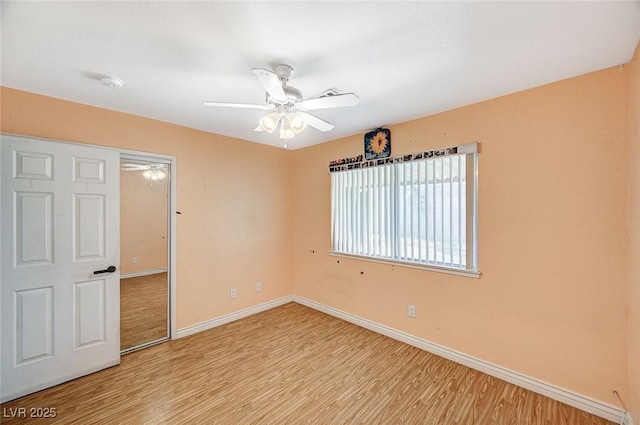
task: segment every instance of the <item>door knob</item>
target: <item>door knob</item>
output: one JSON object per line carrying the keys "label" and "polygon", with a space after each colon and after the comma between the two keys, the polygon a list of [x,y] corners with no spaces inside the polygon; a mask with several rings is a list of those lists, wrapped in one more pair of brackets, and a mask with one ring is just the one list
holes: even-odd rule
{"label": "door knob", "polygon": [[112,265],[107,268],[103,270],[98,270],[93,272],[93,274],[112,273],[116,271],[117,270],[115,266]]}

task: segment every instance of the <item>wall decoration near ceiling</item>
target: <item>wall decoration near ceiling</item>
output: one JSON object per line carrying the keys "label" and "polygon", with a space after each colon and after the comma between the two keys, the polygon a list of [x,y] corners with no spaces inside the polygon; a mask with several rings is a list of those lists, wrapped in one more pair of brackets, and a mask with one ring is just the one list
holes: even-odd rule
{"label": "wall decoration near ceiling", "polygon": [[390,156],[391,150],[391,138],[389,129],[377,128],[379,129],[366,133],[364,137],[364,151],[366,160],[385,158]]}
{"label": "wall decoration near ceiling", "polygon": [[442,156],[471,153],[472,152],[477,152],[477,141],[472,143],[451,147],[436,149],[415,153],[400,155],[393,157],[382,158],[363,161],[363,156],[361,155],[354,157],[331,161],[329,165],[329,173],[354,169],[381,166],[388,164],[415,161]]}
{"label": "wall decoration near ceiling", "polygon": [[361,163],[363,160],[363,155],[357,155],[357,156],[345,158],[340,159],[331,161],[330,163],[330,167],[333,167],[343,165],[358,163]]}

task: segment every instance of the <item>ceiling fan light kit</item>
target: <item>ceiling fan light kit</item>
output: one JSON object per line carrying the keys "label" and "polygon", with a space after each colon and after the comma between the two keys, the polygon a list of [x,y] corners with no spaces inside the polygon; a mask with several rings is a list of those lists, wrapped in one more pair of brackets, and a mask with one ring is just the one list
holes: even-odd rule
{"label": "ceiling fan light kit", "polygon": [[275,72],[260,68],[254,68],[253,72],[266,91],[266,105],[209,101],[202,102],[204,106],[260,109],[273,111],[262,117],[254,131],[272,133],[279,127],[279,139],[287,140],[302,132],[309,126],[323,132],[331,131],[335,127],[330,123],[318,117],[307,112],[312,110],[354,106],[358,105],[360,99],[353,93],[342,94],[333,89],[327,90],[315,97],[304,99],[299,89],[286,85],[293,74],[293,68],[288,65],[279,65],[274,68]]}
{"label": "ceiling fan light kit", "polygon": [[288,119],[289,118],[284,117],[281,119],[280,130],[280,138],[285,140],[293,138],[295,134]]}
{"label": "ceiling fan light kit", "polygon": [[292,130],[297,134],[301,132],[306,128],[306,124],[302,116],[298,113],[293,112],[295,113],[290,113],[287,117],[290,123]]}
{"label": "ceiling fan light kit", "polygon": [[273,112],[261,118],[259,121],[260,128],[268,133],[272,133],[278,125],[281,118],[279,113]]}
{"label": "ceiling fan light kit", "polygon": [[162,180],[166,178],[166,173],[160,169],[157,169],[153,168],[143,172],[143,177],[144,177],[153,181],[160,180]]}

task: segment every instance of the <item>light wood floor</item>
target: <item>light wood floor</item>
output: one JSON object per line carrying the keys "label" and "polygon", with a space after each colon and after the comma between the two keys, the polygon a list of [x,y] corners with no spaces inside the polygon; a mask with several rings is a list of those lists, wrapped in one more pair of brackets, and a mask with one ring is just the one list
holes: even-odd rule
{"label": "light wood floor", "polygon": [[[158,345],[123,356],[121,365],[6,404],[2,408],[53,407],[57,409],[57,419],[29,420],[35,424],[67,423],[88,424],[219,424],[223,425],[290,424],[345,424],[426,424],[433,425],[464,424],[468,425],[519,424],[574,425],[611,423],[497,379],[295,303],[291,303],[256,315],[178,340]],[[24,423],[4,419],[3,424]]]}
{"label": "light wood floor", "polygon": [[121,311],[121,350],[123,350],[166,337],[168,333],[167,312],[167,293],[168,289],[167,272],[138,277],[121,279],[120,307]]}

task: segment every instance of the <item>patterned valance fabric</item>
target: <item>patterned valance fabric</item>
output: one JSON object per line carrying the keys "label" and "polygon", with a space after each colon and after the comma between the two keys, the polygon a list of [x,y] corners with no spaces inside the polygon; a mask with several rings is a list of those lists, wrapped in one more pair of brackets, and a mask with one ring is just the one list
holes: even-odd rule
{"label": "patterned valance fabric", "polygon": [[475,153],[477,150],[477,142],[467,144],[431,150],[422,152],[402,155],[380,159],[364,160],[363,154],[352,157],[331,161],[329,165],[329,171],[330,173],[368,167],[383,166],[387,164],[407,162],[432,158],[450,155]]}

